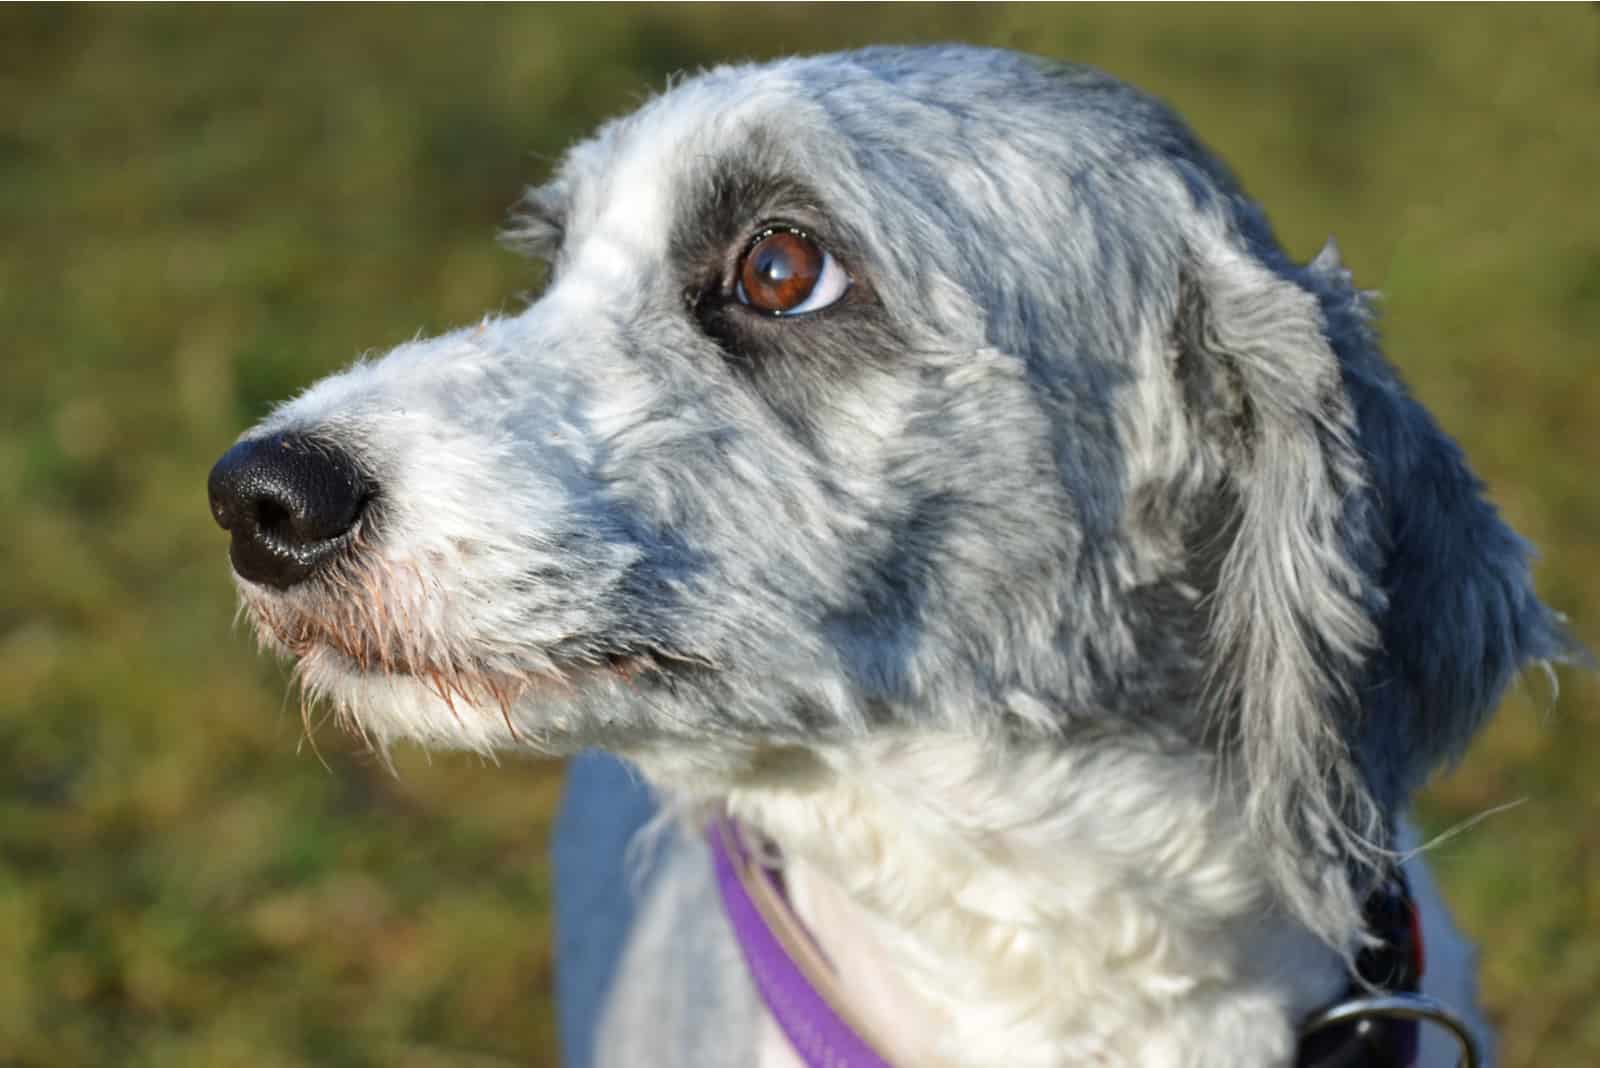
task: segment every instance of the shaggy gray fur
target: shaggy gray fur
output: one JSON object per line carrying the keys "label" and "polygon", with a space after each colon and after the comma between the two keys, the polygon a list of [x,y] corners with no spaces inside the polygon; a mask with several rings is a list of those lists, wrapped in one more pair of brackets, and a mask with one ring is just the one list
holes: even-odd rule
{"label": "shaggy gray fur", "polygon": [[[1434,767],[1460,753],[1519,668],[1564,655],[1560,626],[1532,593],[1524,544],[1501,522],[1459,454],[1380,356],[1366,304],[1330,248],[1306,267],[1287,260],[1261,211],[1168,108],[1102,75],[1007,53],[957,48],[881,49],[710,72],[684,82],[572,151],[548,185],[530,195],[514,238],[554,264],[548,294],[520,317],[411,347],[318,385],[252,433],[300,430],[358,457],[383,490],[371,539],[435,564],[450,606],[416,643],[412,662],[446,663],[462,678],[523,678],[627,661],[631,681],[600,671],[563,693],[517,691],[506,727],[556,753],[597,745],[638,759],[664,780],[726,779],[769,747],[908,724],[1088,746],[1136,738],[1224,753],[1228,788],[1242,795],[1286,909],[1324,935],[1346,930],[1387,851],[1395,814]],[[840,259],[855,283],[840,305],[802,319],[762,319],[725,299],[725,266],[760,222],[803,225]],[[374,715],[372,734],[461,743],[446,720],[386,726]],[[291,593],[297,611],[328,613],[331,584]],[[448,501],[407,501],[419,486],[449,482]],[[358,701],[336,679],[307,677],[337,700]],[[512,744],[487,725],[474,745]]]}

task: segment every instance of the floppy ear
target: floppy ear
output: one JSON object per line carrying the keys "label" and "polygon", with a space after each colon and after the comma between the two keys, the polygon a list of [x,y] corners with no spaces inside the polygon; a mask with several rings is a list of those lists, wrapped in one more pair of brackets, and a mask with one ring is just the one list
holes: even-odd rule
{"label": "floppy ear", "polygon": [[1459,449],[1409,393],[1380,354],[1366,324],[1366,310],[1331,241],[1303,273],[1307,285],[1319,293],[1332,337],[1353,339],[1340,349],[1345,389],[1356,416],[1357,443],[1366,464],[1379,570],[1375,577],[1384,601],[1377,643],[1360,687],[1362,721],[1354,745],[1372,792],[1386,813],[1396,810],[1439,764],[1459,757],[1518,672],[1531,664],[1591,660],[1566,632],[1560,618],[1536,598],[1530,572],[1531,548],[1504,523]]}
{"label": "floppy ear", "polygon": [[1331,247],[1304,269],[1293,268],[1260,229],[1248,234],[1219,221],[1216,229],[1192,235],[1178,316],[1179,369],[1226,513],[1207,622],[1211,676],[1207,691],[1231,778],[1289,909],[1331,943],[1346,949],[1360,927],[1360,901],[1385,864],[1396,811],[1438,762],[1460,751],[1517,669],[1531,659],[1558,657],[1564,647],[1557,624],[1531,592],[1524,545],[1500,521],[1454,447],[1410,397],[1378,353],[1363,303]]}

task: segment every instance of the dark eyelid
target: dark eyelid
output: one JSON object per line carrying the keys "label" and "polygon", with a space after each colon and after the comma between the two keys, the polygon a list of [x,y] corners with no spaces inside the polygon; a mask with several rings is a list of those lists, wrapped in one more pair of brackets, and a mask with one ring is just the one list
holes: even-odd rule
{"label": "dark eyelid", "polygon": [[756,225],[738,251],[740,257],[746,254],[764,239],[779,231],[793,233],[816,244],[820,248],[831,251],[829,241],[812,227],[783,217],[776,217],[761,222]]}

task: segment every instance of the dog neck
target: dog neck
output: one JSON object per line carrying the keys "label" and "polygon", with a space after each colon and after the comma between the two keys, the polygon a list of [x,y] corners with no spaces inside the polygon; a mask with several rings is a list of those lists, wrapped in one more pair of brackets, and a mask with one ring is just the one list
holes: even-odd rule
{"label": "dog neck", "polygon": [[[905,1065],[1022,1066],[1276,1066],[1293,1061],[1297,1021],[1340,991],[1347,979],[1338,955],[1272,906],[1267,880],[1232,804],[1218,789],[1206,762],[1193,755],[1101,747],[1045,753],[999,749],[989,740],[919,736],[869,740],[773,763],[725,799],[731,813],[778,845],[792,905],[836,970],[833,997],[845,999],[892,1062]],[[775,1030],[763,1053],[763,1068],[795,1063]]]}

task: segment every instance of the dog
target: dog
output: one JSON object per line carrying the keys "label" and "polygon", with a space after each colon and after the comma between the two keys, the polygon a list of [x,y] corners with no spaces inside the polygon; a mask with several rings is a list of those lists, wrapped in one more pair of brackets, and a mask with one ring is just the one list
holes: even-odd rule
{"label": "dog", "polygon": [[[299,683],[371,743],[584,756],[575,761],[557,835],[561,1016],[569,1064],[672,1066],[817,1064],[748,966],[713,868],[722,847],[699,832],[709,819],[735,828],[760,869],[782,864],[780,899],[824,963],[819,992],[887,1062],[904,1066],[1284,1066],[1307,1061],[1302,1031],[1322,1007],[1375,990],[1358,961],[1383,941],[1367,905],[1403,872],[1427,948],[1422,987],[1481,1043],[1471,959],[1418,859],[1407,801],[1433,770],[1461,753],[1518,672],[1571,655],[1561,622],[1533,593],[1526,546],[1497,515],[1463,458],[1382,357],[1369,302],[1329,247],[1303,266],[1280,250],[1263,211],[1168,107],[1101,73],[1008,52],[953,47],[889,48],[716,69],[683,80],[573,149],[521,206],[508,238],[550,266],[545,291],[524,310],[359,362],[276,409],[217,462],[208,486],[247,612],[267,645],[296,659]],[[1450,1036],[1427,1029],[1418,1064],[1453,1064]]]}

